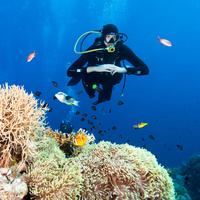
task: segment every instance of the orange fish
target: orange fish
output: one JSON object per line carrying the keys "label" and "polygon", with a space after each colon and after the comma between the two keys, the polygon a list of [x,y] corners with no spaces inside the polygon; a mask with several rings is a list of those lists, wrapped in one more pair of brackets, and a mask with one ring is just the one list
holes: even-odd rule
{"label": "orange fish", "polygon": [[97,110],[95,106],[92,106],[91,108],[96,111]]}
{"label": "orange fish", "polygon": [[76,146],[82,146],[86,143],[87,139],[84,135],[80,135],[76,136],[76,137],[73,144]]}
{"label": "orange fish", "polygon": [[55,87],[59,87],[58,86],[57,82],[53,81],[52,82]]}
{"label": "orange fish", "polygon": [[123,105],[124,104],[121,100],[116,103],[119,105]]}
{"label": "orange fish", "polygon": [[165,46],[171,47],[172,45],[170,41],[166,39],[163,39],[158,36],[157,42],[158,41],[159,41]]}
{"label": "orange fish", "polygon": [[168,172],[173,175],[173,172],[169,169],[167,169]]}
{"label": "orange fish", "polygon": [[89,120],[88,119],[88,124],[93,125],[93,123]]}
{"label": "orange fish", "polygon": [[96,126],[91,126],[95,129],[98,129],[98,127]]}
{"label": "orange fish", "polygon": [[149,135],[149,139],[150,138],[153,140],[155,140],[155,137],[153,135]]}
{"label": "orange fish", "polygon": [[80,91],[76,94],[80,95],[83,91]]}
{"label": "orange fish", "polygon": [[27,59],[27,62],[30,62],[35,56],[35,54],[37,54],[35,51],[29,55]]}

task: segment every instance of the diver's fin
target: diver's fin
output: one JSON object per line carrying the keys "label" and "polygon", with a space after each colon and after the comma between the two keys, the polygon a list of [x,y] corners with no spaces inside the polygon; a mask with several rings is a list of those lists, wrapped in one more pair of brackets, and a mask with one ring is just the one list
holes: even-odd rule
{"label": "diver's fin", "polygon": [[80,77],[72,77],[72,79],[68,82],[67,86],[73,86],[79,83],[82,78]]}
{"label": "diver's fin", "polygon": [[102,92],[99,92],[98,99],[96,102],[93,102],[93,105],[97,105],[98,104],[106,101],[104,94],[104,91],[100,91]]}
{"label": "diver's fin", "polygon": [[95,105],[100,104],[98,103],[100,102],[96,101],[91,104]]}
{"label": "diver's fin", "polygon": [[100,103],[106,102],[106,100],[102,101],[98,101],[100,100],[94,102],[91,104],[96,105]]}

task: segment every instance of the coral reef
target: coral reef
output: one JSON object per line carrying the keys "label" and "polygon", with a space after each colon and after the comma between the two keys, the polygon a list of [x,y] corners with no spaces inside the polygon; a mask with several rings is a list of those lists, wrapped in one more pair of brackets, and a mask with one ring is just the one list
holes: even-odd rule
{"label": "coral reef", "polygon": [[167,171],[157,163],[156,158],[151,153],[144,149],[137,148],[127,144],[121,145],[112,144],[109,142],[103,142],[103,141],[98,144],[88,145],[77,151],[79,151],[74,158],[76,161],[81,166],[83,179],[81,194],[81,198],[90,199],[142,199],[163,200],[167,199],[171,200],[174,199],[174,190],[172,180],[168,175]]}
{"label": "coral reef", "polygon": [[15,86],[16,85],[9,86],[6,83],[4,87],[0,85],[0,171],[1,175],[0,180],[0,193],[1,199],[21,199],[25,196],[28,191],[27,186],[21,178],[21,172],[26,170],[28,162],[34,158],[35,154],[35,148],[38,140],[42,139],[42,134],[45,129],[44,122],[45,118],[45,114],[47,109],[41,101],[40,106],[37,100],[33,96],[33,94],[27,94],[23,87]]}
{"label": "coral reef", "polygon": [[187,189],[185,188],[184,183],[185,182],[182,176],[183,175],[180,175],[181,168],[179,166],[178,168],[174,168],[170,170],[174,173],[169,175],[172,177],[174,183],[175,193],[176,200],[191,200],[191,199],[188,193],[189,193]]}
{"label": "coral reef", "polygon": [[190,195],[193,200],[199,200],[200,198],[200,155],[195,155],[191,157],[188,162],[184,162],[182,168],[182,176],[183,174],[185,184],[184,185],[186,189],[190,191]]}
{"label": "coral reef", "polygon": [[177,168],[174,168],[173,171],[174,172],[173,179],[174,180],[176,193],[177,199],[182,199],[191,200],[189,199],[195,200],[199,200],[200,198],[200,155],[195,155],[191,157],[188,162],[184,162],[181,167]]}
{"label": "coral reef", "polygon": [[53,131],[50,127],[47,127],[44,133],[45,135],[55,140],[59,145],[59,146],[63,146],[66,142],[70,142],[70,140],[71,138],[66,135],[68,134],[64,134],[60,131],[59,133],[58,130]]}
{"label": "coral reef", "polygon": [[16,199],[23,199],[23,198],[28,192],[28,188],[26,184],[20,179],[22,178],[17,178],[12,182],[11,182],[4,176],[0,174],[0,198],[1,200]]}
{"label": "coral reef", "polygon": [[144,149],[136,148],[127,144],[121,145],[112,144],[109,142],[101,142],[98,144],[88,144],[81,147],[77,148],[71,158],[65,158],[63,153],[59,153],[59,147],[57,143],[49,138],[49,142],[45,145],[41,143],[37,153],[39,153],[38,158],[34,163],[25,178],[30,190],[32,197],[39,199],[53,199],[55,194],[62,197],[61,199],[127,199],[170,200],[174,200],[174,190],[172,181],[165,169],[158,164],[155,157],[151,153]]}
{"label": "coral reef", "polygon": [[4,87],[0,85],[0,168],[9,168],[14,160],[18,161],[16,162],[24,161],[30,156],[31,156],[34,151],[35,142],[34,141],[39,134],[43,132],[44,128],[44,124],[46,108],[38,107],[38,102],[33,96],[33,94],[27,94],[23,87],[13,85],[9,87],[7,83]]}
{"label": "coral reef", "polygon": [[[69,199],[76,199],[76,196],[79,195],[81,186],[80,184],[82,180],[80,172],[80,168],[78,164],[72,160],[66,158],[64,153],[60,149],[58,144],[52,138],[46,137],[37,147],[38,157],[34,161],[33,165],[29,168],[28,173],[23,175],[26,182],[29,188],[30,194],[32,198],[37,199],[56,199],[60,200]],[[68,161],[66,165],[66,160]]]}
{"label": "coral reef", "polygon": [[[53,199],[68,200],[77,199],[100,199],[98,200],[110,199],[127,200],[131,199],[138,200],[142,199],[151,200],[174,200],[174,187],[171,179],[165,169],[157,163],[156,158],[151,153],[144,149],[134,147],[128,144],[118,145],[103,141],[98,144],[93,143],[95,139],[93,134],[89,134],[84,129],[64,135],[60,132],[56,131],[52,131],[50,127],[45,127],[45,114],[48,109],[43,102],[39,104],[32,94],[28,95],[22,87],[13,85],[9,87],[7,84],[0,88],[0,189],[0,195],[2,200],[7,199],[22,199],[29,190],[30,198],[48,200]],[[87,142],[82,146],[73,146],[74,139],[79,135],[83,135],[87,138]],[[66,144],[71,149],[73,149],[72,154],[68,159],[66,153],[61,150]]]}
{"label": "coral reef", "polygon": [[47,127],[47,128],[44,132],[45,135],[53,139],[58,143],[60,147],[64,145],[64,144],[69,142],[70,144],[71,145],[72,145],[76,137],[80,135],[84,135],[87,139],[87,143],[91,143],[95,141],[95,138],[93,134],[88,134],[86,130],[80,128],[77,132],[72,132],[69,134],[64,133],[66,134],[64,134],[60,131],[59,133],[58,130],[53,131],[50,127]]}
{"label": "coral reef", "polygon": [[50,127],[46,127],[48,128],[44,131],[44,135],[45,135],[51,138],[56,141],[59,145],[61,150],[65,153],[65,156],[69,158],[76,148],[79,148],[74,145],[75,138],[82,135],[86,137],[87,139],[86,144],[93,143],[95,140],[95,138],[93,134],[88,134],[86,130],[80,128],[77,132],[71,132],[70,134],[59,132],[58,131],[58,130],[53,131]]}

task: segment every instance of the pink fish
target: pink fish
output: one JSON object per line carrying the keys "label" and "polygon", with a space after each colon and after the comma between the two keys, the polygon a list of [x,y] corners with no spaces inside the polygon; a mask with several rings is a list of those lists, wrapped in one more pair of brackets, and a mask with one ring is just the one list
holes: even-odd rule
{"label": "pink fish", "polygon": [[172,46],[171,42],[169,40],[165,39],[163,39],[158,36],[157,42],[158,41],[159,41],[164,45],[170,47]]}
{"label": "pink fish", "polygon": [[37,54],[35,51],[29,55],[27,59],[27,62],[30,62],[35,56],[35,54]]}

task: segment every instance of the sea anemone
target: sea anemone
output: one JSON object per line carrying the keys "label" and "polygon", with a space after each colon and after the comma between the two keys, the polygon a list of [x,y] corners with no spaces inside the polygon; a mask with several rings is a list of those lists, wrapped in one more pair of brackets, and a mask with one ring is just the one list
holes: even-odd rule
{"label": "sea anemone", "polygon": [[80,168],[78,164],[73,160],[69,158],[67,159],[65,158],[65,154],[61,151],[58,144],[52,139],[46,136],[42,142],[37,145],[38,157],[34,161],[27,172],[27,174],[23,174],[23,177],[28,186],[30,192],[31,198],[38,199],[47,199],[45,200],[54,199],[60,200],[69,199],[76,199],[76,196],[80,194],[82,178]]}
{"label": "sea anemone", "polygon": [[84,181],[82,183],[81,198],[90,199],[133,199],[164,200],[174,200],[174,189],[172,181],[165,169],[158,164],[155,157],[149,152],[147,150],[134,147],[127,144],[121,145],[112,144],[109,142],[101,142],[98,144],[84,146],[79,154],[74,158],[81,167],[81,173]]}

